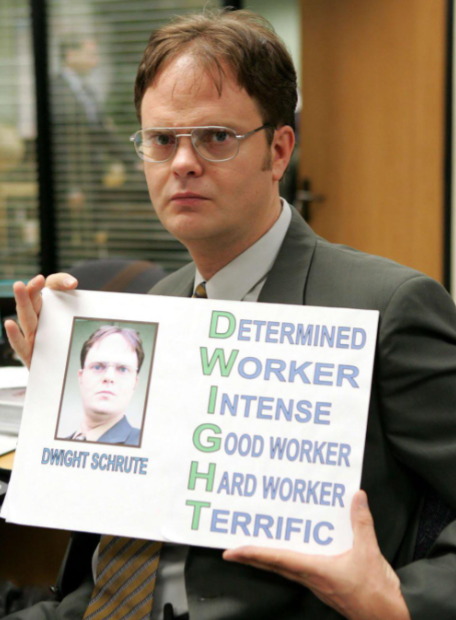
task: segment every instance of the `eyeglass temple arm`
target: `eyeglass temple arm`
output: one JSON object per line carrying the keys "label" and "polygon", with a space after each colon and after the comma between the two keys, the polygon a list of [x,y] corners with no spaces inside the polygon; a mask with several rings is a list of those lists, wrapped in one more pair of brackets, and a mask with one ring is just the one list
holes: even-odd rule
{"label": "eyeglass temple arm", "polygon": [[268,122],[257,128],[245,134],[241,135],[237,135],[235,136],[239,139],[244,139],[268,127],[272,127],[273,126],[271,122]]}

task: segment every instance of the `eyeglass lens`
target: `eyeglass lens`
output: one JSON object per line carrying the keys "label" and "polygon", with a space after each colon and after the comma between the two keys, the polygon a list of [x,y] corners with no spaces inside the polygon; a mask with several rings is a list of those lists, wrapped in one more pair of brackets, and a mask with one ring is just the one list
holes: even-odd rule
{"label": "eyeglass lens", "polygon": [[[238,143],[235,131],[227,128],[214,128],[196,128],[191,130],[191,137],[192,143],[196,151],[205,159],[215,161],[220,161],[234,157],[237,153],[238,147]],[[177,146],[179,132],[170,130],[163,130],[147,129],[138,133],[136,140],[136,144],[139,155],[145,159],[157,162],[164,161],[170,158],[173,154]]]}
{"label": "eyeglass lens", "polygon": [[115,370],[116,375],[120,377],[128,377],[137,370],[132,367],[120,364],[101,362],[96,362],[89,364],[88,369],[92,374],[99,375],[104,375],[107,371],[111,365]]}

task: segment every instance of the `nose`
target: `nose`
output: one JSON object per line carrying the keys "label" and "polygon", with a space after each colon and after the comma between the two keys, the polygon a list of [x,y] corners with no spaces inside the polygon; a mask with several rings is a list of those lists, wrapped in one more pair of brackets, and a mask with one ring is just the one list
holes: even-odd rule
{"label": "nose", "polygon": [[178,140],[177,148],[171,163],[171,169],[176,176],[184,178],[190,176],[195,177],[200,176],[203,172],[203,168],[202,159],[197,154],[193,146],[189,137],[180,137]]}
{"label": "nose", "polygon": [[114,381],[116,369],[115,371],[115,366],[110,364],[107,368],[102,379],[107,382],[111,382]]}

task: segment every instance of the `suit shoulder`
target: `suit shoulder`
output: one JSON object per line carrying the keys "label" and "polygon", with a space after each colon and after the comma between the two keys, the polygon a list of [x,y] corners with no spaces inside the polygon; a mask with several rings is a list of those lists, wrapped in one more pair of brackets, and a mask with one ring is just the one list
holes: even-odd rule
{"label": "suit shoulder", "polygon": [[182,289],[193,284],[195,272],[195,267],[194,263],[190,263],[159,281],[149,292],[149,294],[169,296],[177,295],[181,294]]}
{"label": "suit shoulder", "polygon": [[431,278],[414,269],[400,264],[386,258],[365,253],[346,246],[331,243],[320,238],[317,242],[307,285],[306,303],[310,304],[334,306],[334,298],[340,307],[354,307],[368,309],[384,310],[397,291],[406,283],[410,283],[419,287],[425,281],[434,282]]}
{"label": "suit shoulder", "polygon": [[140,429],[133,427],[131,427],[130,431],[127,438],[125,442],[125,444],[133,445],[137,445],[139,444],[140,436]]}

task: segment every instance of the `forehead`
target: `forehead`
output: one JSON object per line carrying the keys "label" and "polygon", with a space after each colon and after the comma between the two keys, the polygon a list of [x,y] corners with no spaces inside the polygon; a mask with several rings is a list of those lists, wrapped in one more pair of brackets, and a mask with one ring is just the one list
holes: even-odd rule
{"label": "forehead", "polygon": [[232,71],[228,66],[224,66],[224,73],[221,77],[221,93],[218,82],[218,74],[215,67],[213,73],[203,67],[192,56],[187,54],[170,61],[159,73],[153,83],[145,92],[141,106],[142,126],[177,126],[205,124],[228,124],[231,120],[231,125],[261,121],[261,116],[256,103],[245,90],[238,84]]}
{"label": "forehead", "polygon": [[95,343],[89,350],[87,354],[86,361],[114,361],[114,360],[126,363],[132,359],[136,362],[137,355],[135,349],[125,337],[118,333],[115,333],[105,337]]}

